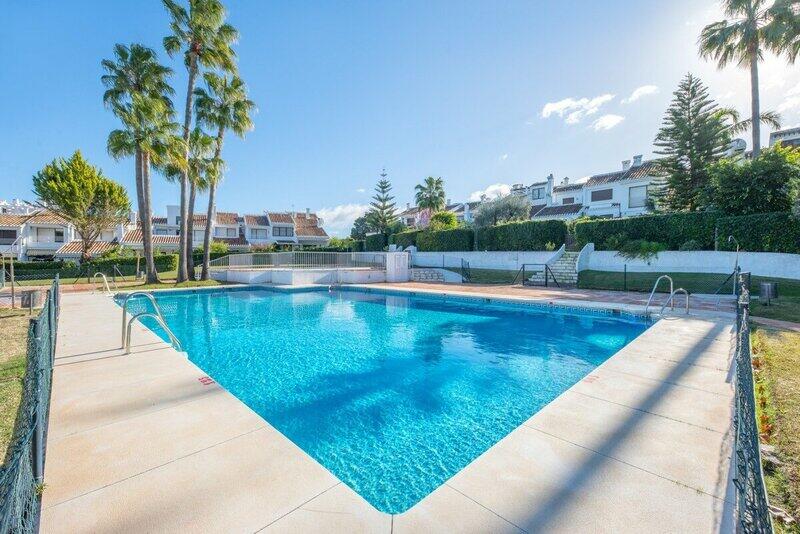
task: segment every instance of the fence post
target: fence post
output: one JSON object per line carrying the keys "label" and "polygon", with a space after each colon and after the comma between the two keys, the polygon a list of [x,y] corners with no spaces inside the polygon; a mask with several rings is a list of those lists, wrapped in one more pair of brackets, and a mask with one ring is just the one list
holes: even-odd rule
{"label": "fence post", "polygon": [[624,264],[623,284],[623,290],[626,291],[627,291],[627,264]]}
{"label": "fence post", "polygon": [[11,308],[14,309],[15,307],[15,286],[14,263],[13,254],[10,258],[10,272],[11,294]]}
{"label": "fence post", "polygon": [[34,414],[35,419],[32,448],[31,447],[33,475],[37,483],[41,482],[43,478],[44,424],[42,413],[43,394],[42,387],[42,374],[44,371],[41,364],[41,323],[42,317],[35,319],[30,319],[33,323],[34,339],[34,350],[36,354],[35,368],[32,370],[35,374],[36,388],[36,408]]}

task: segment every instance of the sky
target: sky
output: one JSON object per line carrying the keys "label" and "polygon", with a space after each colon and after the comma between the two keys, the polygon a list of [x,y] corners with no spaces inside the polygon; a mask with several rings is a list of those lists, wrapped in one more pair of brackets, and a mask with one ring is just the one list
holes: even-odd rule
{"label": "sky", "polygon": [[[354,219],[365,211],[382,168],[386,169],[399,208],[413,201],[414,186],[428,176],[442,176],[448,198],[456,202],[507,191],[511,184],[539,182],[552,172],[558,181],[616,170],[636,153],[652,157],[653,141],[672,93],[688,71],[702,78],[719,104],[749,113],[749,72],[732,66],[722,70],[698,57],[696,40],[703,25],[723,17],[715,1],[691,0],[566,1],[562,2],[506,1],[296,1],[226,0],[230,22],[240,30],[239,69],[258,108],[254,130],[241,139],[229,135],[223,151],[227,171],[217,194],[218,210],[245,213],[311,209],[321,214],[331,235],[347,235]],[[80,149],[86,158],[135,195],[132,159],[116,161],[106,153],[107,135],[120,124],[102,104],[101,59],[111,57],[114,43],[141,43],[156,49],[162,62],[174,69],[175,107],[183,109],[187,76],[181,60],[166,56],[160,43],[168,31],[168,17],[159,0],[107,1],[6,0],[0,76],[0,199],[34,199],[30,177],[53,159]],[[800,67],[769,55],[761,67],[762,109],[780,111],[784,128],[800,125]],[[178,203],[178,187],[153,175],[154,213],[165,214],[165,205]],[[204,211],[206,197],[200,194],[197,205]]]}

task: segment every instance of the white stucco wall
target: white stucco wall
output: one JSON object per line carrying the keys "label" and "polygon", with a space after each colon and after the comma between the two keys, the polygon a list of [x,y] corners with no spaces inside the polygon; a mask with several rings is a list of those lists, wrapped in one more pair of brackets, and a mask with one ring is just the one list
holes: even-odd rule
{"label": "white stucco wall", "polygon": [[483,251],[471,251],[467,252],[413,252],[413,266],[428,267],[459,267],[461,259],[468,261],[471,269],[518,270],[524,264],[543,264],[555,258],[562,251]]}
{"label": "white stucco wall", "polygon": [[[736,253],[719,251],[667,251],[659,253],[657,257],[647,262],[640,260],[629,260],[619,256],[613,251],[594,251],[589,254],[586,263],[582,264],[582,269],[605,271],[623,271],[626,265],[630,272],[687,272],[710,273],[731,273],[736,265]],[[748,271],[755,275],[796,279],[800,279],[800,254],[739,252],[739,264],[743,271]]]}

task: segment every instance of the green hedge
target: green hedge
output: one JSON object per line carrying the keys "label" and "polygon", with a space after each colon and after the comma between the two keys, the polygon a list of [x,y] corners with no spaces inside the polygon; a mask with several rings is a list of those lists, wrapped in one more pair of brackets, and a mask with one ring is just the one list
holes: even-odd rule
{"label": "green hedge", "polygon": [[717,244],[719,250],[735,250],[736,244],[727,242],[728,236],[733,235],[739,243],[741,250],[759,252],[769,252],[800,253],[800,220],[796,218],[789,212],[777,212],[720,218],[717,223]]}
{"label": "green hedge", "polygon": [[[87,262],[91,269],[108,274],[112,274],[115,264],[124,275],[135,274],[136,266],[137,262],[135,257],[121,257],[119,258],[111,258],[97,259]],[[154,260],[156,268],[159,272],[173,271],[177,269],[178,263],[178,256],[175,254],[160,254],[155,256]],[[145,261],[142,257],[139,261],[139,266],[140,270],[145,270]]]}
{"label": "green hedge", "polygon": [[355,240],[353,246],[353,251],[356,252],[363,252],[365,249],[365,241],[363,240]]}
{"label": "green hedge", "polygon": [[387,244],[387,238],[385,234],[372,234],[365,237],[365,251],[383,251]]}
{"label": "green hedge", "polygon": [[567,233],[567,227],[564,221],[556,220],[548,220],[546,221],[532,221],[514,222],[483,228],[477,229],[477,249],[483,251],[545,250],[548,242],[560,247],[565,241]]}
{"label": "green hedge", "polygon": [[456,229],[437,231],[427,231],[419,232],[416,237],[416,245],[421,252],[434,251],[473,251],[474,233],[471,229],[462,229]]}
{"label": "green hedge", "polygon": [[[14,264],[15,271],[54,270],[67,269],[76,268],[76,263],[72,261],[65,261],[61,260],[57,261],[16,261],[15,259]],[[7,266],[9,262],[7,258],[6,262]]]}
{"label": "green hedge", "polygon": [[410,230],[408,231],[400,232],[390,236],[390,244],[394,244],[399,246],[404,249],[410,246],[417,246],[417,241],[420,231],[416,230]]}
{"label": "green hedge", "polygon": [[691,240],[699,243],[704,250],[714,250],[715,226],[722,215],[712,212],[689,212],[658,215],[650,215],[617,219],[602,219],[575,222],[574,229],[576,240],[580,243],[594,243],[596,250],[609,250],[609,240],[613,241],[620,237],[624,240],[634,240],[639,239],[662,243],[670,250],[677,250],[685,243]]}

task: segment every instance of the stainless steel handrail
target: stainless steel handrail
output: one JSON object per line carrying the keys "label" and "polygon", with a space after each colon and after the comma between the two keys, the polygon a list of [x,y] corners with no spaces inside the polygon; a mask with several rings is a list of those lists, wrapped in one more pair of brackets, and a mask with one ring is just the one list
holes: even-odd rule
{"label": "stainless steel handrail", "polygon": [[104,273],[100,272],[96,272],[92,277],[92,282],[94,282],[95,278],[98,276],[102,277],[104,283],[105,289],[106,292],[110,294],[111,292],[106,275]]}
{"label": "stainless steel handrail", "polygon": [[121,347],[125,347],[126,343],[126,331],[127,309],[127,303],[132,297],[143,296],[149,299],[160,318],[164,319],[162,311],[154,298],[151,294],[143,291],[136,291],[125,296],[122,305],[122,322],[121,343]]}
{"label": "stainless steel handrail", "polygon": [[[682,293],[686,295],[686,301],[685,312],[688,316],[690,307],[689,302],[690,296],[688,291],[683,288],[679,288],[672,292],[670,296],[670,300],[664,303],[658,315],[663,315],[665,309],[667,305],[674,296],[679,293]],[[674,310],[674,305],[673,308]]]}
{"label": "stainless steel handrail", "polygon": [[131,317],[126,329],[127,333],[127,340],[125,344],[125,354],[129,354],[131,345],[131,332],[132,324],[138,319],[145,317],[150,317],[156,320],[163,329],[165,330],[169,337],[171,342],[179,352],[182,352],[183,350],[179,341],[160,316],[150,312],[141,312]]}
{"label": "stainless steel handrail", "polygon": [[674,304],[672,295],[675,293],[673,279],[668,275],[661,275],[656,281],[651,292],[646,305],[644,313],[647,314],[648,310],[653,298],[657,288],[662,279],[666,279],[669,280],[670,286],[670,298],[666,301],[670,303],[672,309],[674,309]]}

